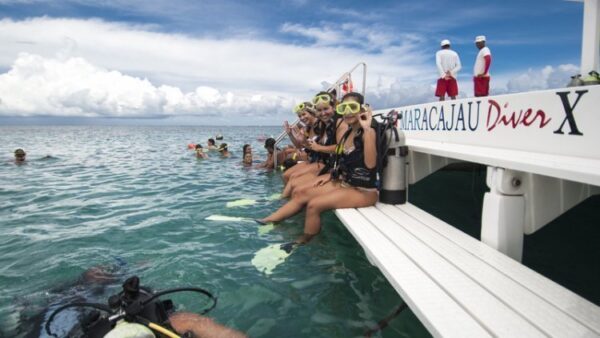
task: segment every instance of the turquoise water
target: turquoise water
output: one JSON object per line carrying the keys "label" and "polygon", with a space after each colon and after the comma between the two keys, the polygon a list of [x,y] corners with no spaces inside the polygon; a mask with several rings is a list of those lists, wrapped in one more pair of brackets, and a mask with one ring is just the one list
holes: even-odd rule
{"label": "turquoise water", "polygon": [[[28,319],[45,306],[80,290],[64,286],[73,282],[88,268],[99,265],[113,265],[121,259],[128,264],[120,268],[123,275],[138,274],[142,279],[142,283],[157,289],[188,285],[206,288],[219,296],[218,306],[210,315],[218,321],[243,331],[254,337],[348,337],[359,336],[395,309],[402,301],[379,271],[369,264],[360,247],[332,213],[325,214],[323,232],[308,245],[298,250],[269,277],[261,273],[250,263],[254,252],[270,244],[288,242],[301,233],[303,216],[298,215],[267,234],[261,236],[252,222],[212,222],[204,219],[213,214],[250,217],[264,216],[281,205],[281,201],[270,201],[265,199],[282,188],[280,174],[246,169],[240,165],[242,144],[251,143],[255,151],[255,159],[264,157],[265,153],[255,136],[277,134],[281,128],[230,127],[224,128],[192,127],[108,127],[104,126],[32,127],[0,127],[0,193],[0,336],[23,336],[39,325]],[[191,142],[206,142],[207,137],[222,132],[235,157],[223,160],[214,154],[207,160],[198,160],[185,146]],[[386,337],[429,335],[408,309],[378,335]],[[185,309],[198,311],[207,304],[203,300],[187,296],[173,298]],[[264,199],[252,207],[225,208],[226,202],[241,198]],[[11,162],[12,150],[23,147],[29,155],[27,164],[18,166]],[[101,301],[117,290],[120,283],[113,283],[100,294],[83,294],[94,301]]]}

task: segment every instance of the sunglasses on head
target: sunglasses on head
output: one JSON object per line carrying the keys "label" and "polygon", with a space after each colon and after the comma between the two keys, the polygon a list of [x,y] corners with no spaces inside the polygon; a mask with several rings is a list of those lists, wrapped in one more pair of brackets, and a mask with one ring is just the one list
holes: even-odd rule
{"label": "sunglasses on head", "polygon": [[308,108],[312,108],[315,107],[311,104],[307,102],[304,102],[297,105],[293,108],[293,112],[297,114],[304,110],[304,109]]}
{"label": "sunglasses on head", "polygon": [[355,102],[347,102],[343,103],[339,103],[336,109],[337,114],[342,115],[356,114],[356,113],[360,112],[362,106],[359,103]]}
{"label": "sunglasses on head", "polygon": [[324,94],[320,94],[322,95],[318,95],[313,98],[312,101],[314,105],[318,105],[320,103],[331,103],[332,99],[330,95]]}

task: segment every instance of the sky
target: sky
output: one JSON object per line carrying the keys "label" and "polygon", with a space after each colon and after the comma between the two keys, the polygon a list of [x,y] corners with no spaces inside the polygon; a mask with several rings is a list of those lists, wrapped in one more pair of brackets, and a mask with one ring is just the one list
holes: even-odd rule
{"label": "sky", "polygon": [[[163,1],[141,0],[0,0],[0,124],[124,124],[165,125],[280,125],[284,119],[294,119],[292,109],[295,104],[309,99],[317,92],[324,89],[359,62],[367,63],[366,99],[376,110],[433,101],[436,78],[435,54],[442,39],[449,39],[453,49],[459,53],[463,67],[458,76],[460,97],[472,97],[472,69],[477,50],[473,42],[476,35],[485,35],[492,53],[491,94],[564,87],[571,76],[578,73],[581,49],[583,3],[563,0],[466,0],[372,1],[284,0],[234,1],[175,0]],[[356,89],[361,87],[362,75],[358,72],[352,75]]]}

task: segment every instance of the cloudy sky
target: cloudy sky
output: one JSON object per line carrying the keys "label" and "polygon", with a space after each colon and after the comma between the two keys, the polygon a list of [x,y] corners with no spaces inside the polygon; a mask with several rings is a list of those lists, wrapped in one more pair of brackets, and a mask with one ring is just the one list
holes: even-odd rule
{"label": "cloudy sky", "polygon": [[[292,118],[291,109],[296,102],[307,99],[359,62],[368,63],[367,100],[377,109],[434,100],[433,94],[436,77],[434,54],[443,38],[450,39],[463,64],[459,77],[460,97],[472,95],[471,73],[476,51],[473,40],[476,35],[485,34],[492,52],[492,94],[561,87],[577,72],[580,59],[583,3],[555,0],[452,1],[448,0],[336,1],[321,0],[207,1],[185,0],[154,1],[142,0],[0,0],[0,124],[25,123],[102,123],[228,125],[279,125],[285,118]],[[355,75],[355,85],[360,86],[360,77]]]}

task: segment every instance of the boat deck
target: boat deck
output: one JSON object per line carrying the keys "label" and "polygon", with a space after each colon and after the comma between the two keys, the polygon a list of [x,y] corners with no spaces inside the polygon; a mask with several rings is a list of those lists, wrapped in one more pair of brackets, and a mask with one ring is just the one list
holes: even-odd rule
{"label": "boat deck", "polygon": [[378,267],[433,336],[456,337],[513,336],[600,337],[600,308],[563,287],[411,204],[395,205],[378,204],[373,207],[354,209],[337,209],[336,214],[361,245],[370,261]]}

